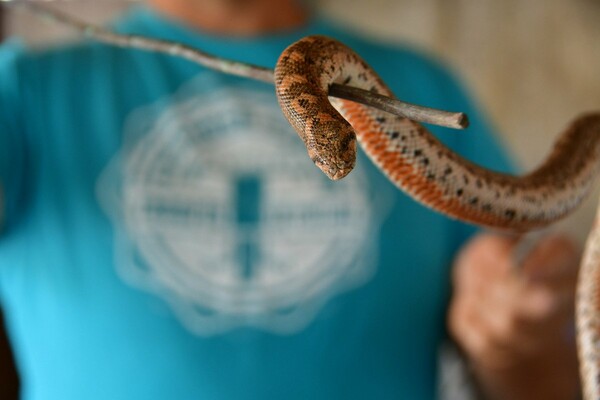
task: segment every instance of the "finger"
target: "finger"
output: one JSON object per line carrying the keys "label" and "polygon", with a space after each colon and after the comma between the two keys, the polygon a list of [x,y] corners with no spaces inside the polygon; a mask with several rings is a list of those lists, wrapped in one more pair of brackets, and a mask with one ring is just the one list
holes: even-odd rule
{"label": "finger", "polygon": [[462,306],[470,308],[471,326],[479,328],[479,334],[487,336],[479,339],[490,348],[494,347],[496,353],[509,354],[532,355],[547,347],[549,343],[562,343],[573,324],[573,304],[566,299],[557,301],[550,306],[546,305],[541,307],[534,308],[528,303],[523,304],[516,302],[509,304],[502,304],[495,302],[470,299],[469,303],[465,302]]}
{"label": "finger", "polygon": [[[454,281],[455,296],[467,296],[489,311],[507,309],[514,313],[520,312],[523,318],[537,320],[545,318],[572,305],[576,283],[577,264],[574,247],[570,241],[561,237],[552,237],[543,241],[527,259],[527,274],[513,274],[511,253],[514,249],[515,241],[505,237],[487,234],[481,235],[469,243],[459,255],[455,268]],[[544,284],[538,285],[528,276],[531,270],[547,275],[546,282],[541,278],[537,278]],[[532,290],[541,285],[543,290]]]}
{"label": "finger", "polygon": [[518,306],[514,310],[518,318],[526,322],[534,324],[539,324],[543,323],[550,324],[557,320],[574,315],[575,289],[574,285],[558,288],[547,286],[540,286],[527,288],[518,296],[519,300]]}
{"label": "finger", "polygon": [[[536,337],[545,331],[551,331],[563,325],[573,318],[574,311],[575,285],[557,287],[545,285],[529,286],[524,285],[513,277],[507,277],[506,279],[487,283],[477,290],[464,291],[456,294],[464,300],[465,306],[469,306],[489,328],[493,333],[498,335],[498,340],[513,340],[514,336]],[[552,336],[552,331],[547,335],[541,335],[545,337]]]}
{"label": "finger", "polygon": [[[452,318],[456,335],[460,335],[472,352],[481,352],[485,349],[499,358],[511,354],[533,354],[549,343],[557,343],[566,336],[567,328],[572,325],[574,280],[567,285],[530,284],[527,274],[517,274],[514,269],[511,255],[516,241],[493,235],[481,235],[466,246],[457,259],[455,274],[455,294],[453,304],[453,313],[459,317]],[[547,250],[537,250],[548,258],[535,259],[533,254],[528,262],[549,264],[557,258]],[[560,282],[569,281],[563,278]]]}
{"label": "finger", "polygon": [[474,309],[473,305],[463,300],[454,301],[451,306],[448,315],[448,326],[450,334],[471,359],[476,361],[485,360],[495,364],[504,364],[509,361],[510,357],[505,356],[511,352],[503,350],[503,345],[492,341],[492,337],[489,326],[480,318],[481,314]]}
{"label": "finger", "polygon": [[500,279],[494,282],[486,282],[484,286],[470,292],[477,293],[477,297],[469,296],[482,314],[484,319],[500,318],[501,319],[512,318],[514,323],[525,325],[531,324],[538,325],[549,325],[574,313],[574,307],[576,284],[576,278],[566,278],[558,283],[550,284],[533,284],[515,276],[509,276],[504,279]]}
{"label": "finger", "polygon": [[513,260],[517,268],[521,268],[525,259],[539,243],[541,240],[549,235],[551,231],[547,229],[538,230],[525,233],[520,235],[518,241],[515,246],[512,254]]}
{"label": "finger", "polygon": [[454,282],[456,286],[463,285],[470,287],[480,286],[487,281],[492,282],[496,281],[509,273],[512,267],[512,263],[508,255],[515,244],[515,240],[509,237],[490,234],[480,234],[466,244],[458,254],[455,262],[454,271]]}
{"label": "finger", "polygon": [[535,323],[546,320],[551,323],[562,316],[569,316],[573,314],[575,293],[579,260],[578,249],[571,240],[564,236],[554,235],[541,239],[524,261],[517,294],[519,307],[517,309],[520,318]]}
{"label": "finger", "polygon": [[555,284],[560,283],[573,284],[576,280],[579,262],[579,251],[575,244],[569,239],[564,236],[555,236],[547,237],[539,242],[524,260],[522,270],[526,279],[533,283]]}
{"label": "finger", "polygon": [[504,328],[500,328],[484,317],[489,314],[478,312],[475,305],[456,302],[449,313],[449,325],[450,333],[465,352],[470,356],[471,360],[479,364],[502,369],[507,368],[533,354],[539,353],[546,343],[544,340],[539,340],[539,335],[526,334],[522,329],[509,329],[503,332]]}

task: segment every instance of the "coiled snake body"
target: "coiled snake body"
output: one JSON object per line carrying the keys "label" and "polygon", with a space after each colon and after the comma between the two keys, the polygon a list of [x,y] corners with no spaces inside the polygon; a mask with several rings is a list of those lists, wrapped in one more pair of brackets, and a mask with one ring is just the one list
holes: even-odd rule
{"label": "coiled snake body", "polygon": [[[394,184],[419,202],[450,217],[488,227],[516,232],[523,232],[550,224],[568,214],[577,207],[588,192],[600,169],[600,113],[590,113],[577,118],[560,136],[547,159],[535,170],[521,178],[491,171],[475,165],[449,150],[419,123],[346,100],[328,97],[329,84],[340,83],[392,96],[391,92],[373,70],[349,48],[334,40],[319,35],[301,39],[282,53],[275,69],[276,93],[283,112],[305,143],[310,158],[331,179],[341,179],[354,168],[357,140],[371,159]],[[576,308],[579,358],[585,399],[600,399],[600,299],[598,291],[600,280],[600,231],[596,225],[588,239],[579,278]]]}

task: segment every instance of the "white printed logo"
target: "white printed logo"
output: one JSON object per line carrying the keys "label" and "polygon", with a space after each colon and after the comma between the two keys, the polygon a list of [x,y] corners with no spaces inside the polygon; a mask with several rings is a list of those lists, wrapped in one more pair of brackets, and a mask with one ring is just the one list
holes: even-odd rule
{"label": "white printed logo", "polygon": [[377,262],[375,249],[381,215],[375,217],[364,172],[359,169],[341,182],[330,182],[310,161],[300,140],[283,117],[272,94],[240,85],[211,90],[216,85],[211,79],[199,78],[187,85],[168,102],[138,110],[129,122],[122,151],[107,168],[98,185],[99,198],[115,224],[117,269],[129,281],[166,299],[185,326],[197,334],[212,335],[245,326],[283,334],[297,332],[309,323],[325,302],[336,294],[365,283]]}

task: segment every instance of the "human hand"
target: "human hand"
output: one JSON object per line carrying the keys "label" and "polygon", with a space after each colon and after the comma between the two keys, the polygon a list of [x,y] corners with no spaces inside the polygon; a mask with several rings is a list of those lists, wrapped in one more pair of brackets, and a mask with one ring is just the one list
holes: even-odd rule
{"label": "human hand", "polygon": [[521,266],[515,266],[514,253],[517,243],[515,239],[489,234],[482,234],[467,244],[456,258],[453,274],[454,294],[450,306],[448,321],[450,332],[468,357],[483,395],[487,398],[497,400],[575,399],[579,393],[578,372],[574,334],[574,297],[579,260],[578,251],[571,241],[562,236],[548,237],[540,241],[525,258]]}

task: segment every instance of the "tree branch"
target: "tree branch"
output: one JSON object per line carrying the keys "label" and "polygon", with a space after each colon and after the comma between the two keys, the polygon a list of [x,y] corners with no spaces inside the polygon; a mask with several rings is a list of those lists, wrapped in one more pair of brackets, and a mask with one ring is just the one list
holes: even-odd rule
{"label": "tree branch", "polygon": [[[104,28],[81,21],[55,9],[27,0],[0,0],[0,1],[22,7],[34,13],[35,15],[51,22],[69,26],[85,36],[98,41],[126,48],[134,48],[149,51],[164,53],[186,59],[212,69],[225,73],[274,84],[273,70],[259,66],[221,58],[183,44],[175,42],[150,38],[142,36],[118,34]],[[360,89],[342,85],[334,84],[330,87],[330,96],[346,99],[360,103],[420,122],[428,123],[456,129],[465,129],[469,123],[466,114],[458,112],[451,112],[415,105]]]}

